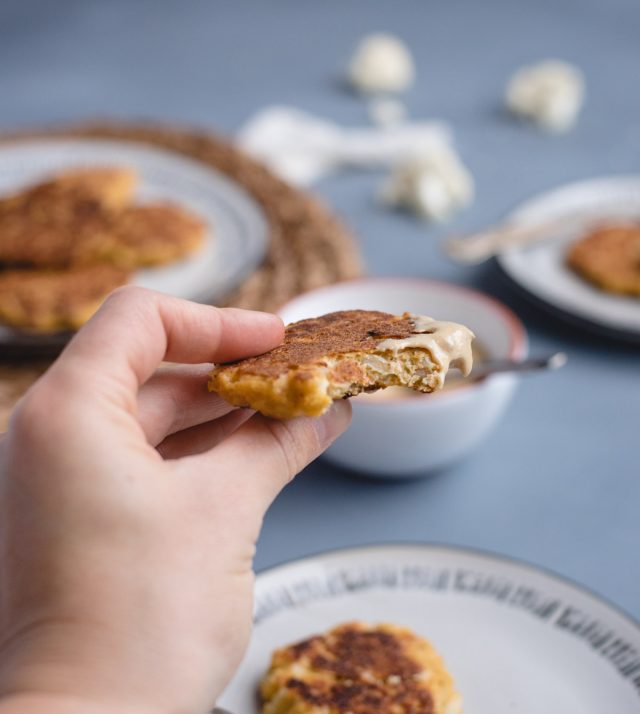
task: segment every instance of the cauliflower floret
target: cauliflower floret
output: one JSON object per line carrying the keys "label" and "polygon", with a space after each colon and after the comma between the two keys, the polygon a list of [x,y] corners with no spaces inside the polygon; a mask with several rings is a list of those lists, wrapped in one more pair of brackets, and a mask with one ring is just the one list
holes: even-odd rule
{"label": "cauliflower floret", "polygon": [[443,146],[403,162],[397,165],[383,186],[380,195],[382,202],[390,206],[409,209],[417,215],[428,220],[445,221],[455,213],[472,202],[474,194],[474,182],[472,176],[453,149]]}
{"label": "cauliflower floret", "polygon": [[350,63],[348,71],[348,78],[351,84],[358,90],[365,93],[373,93],[400,92],[408,88],[413,82],[415,70],[411,54],[407,46],[398,38],[392,35],[380,33],[367,36],[360,42]]}
{"label": "cauliflower floret", "polygon": [[508,83],[505,95],[505,103],[508,110],[514,114],[532,121],[546,131],[555,132],[565,132],[574,125],[584,100],[584,79],[581,71],[575,66],[560,60],[547,60],[536,64],[524,67],[515,72]]}

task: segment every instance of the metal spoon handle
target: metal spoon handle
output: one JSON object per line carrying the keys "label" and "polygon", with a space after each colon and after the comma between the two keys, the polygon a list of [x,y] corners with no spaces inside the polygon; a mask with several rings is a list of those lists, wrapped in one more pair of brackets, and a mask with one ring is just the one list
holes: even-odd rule
{"label": "metal spoon handle", "polygon": [[506,359],[502,360],[487,360],[480,363],[473,370],[470,376],[471,380],[480,379],[494,374],[503,373],[517,373],[542,370],[547,369],[557,369],[563,366],[567,361],[567,355],[561,351],[553,354],[540,357],[534,357],[519,361]]}

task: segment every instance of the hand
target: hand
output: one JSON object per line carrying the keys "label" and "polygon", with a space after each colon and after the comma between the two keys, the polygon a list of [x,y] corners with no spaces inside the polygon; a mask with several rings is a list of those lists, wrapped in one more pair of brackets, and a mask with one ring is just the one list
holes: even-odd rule
{"label": "hand", "polygon": [[[18,405],[0,448],[0,697],[0,712],[97,712],[207,712],[230,678],[246,647],[251,627],[254,547],[265,511],[283,486],[348,426],[350,410],[346,402],[337,403],[323,418],[278,422],[229,406],[206,390],[207,363],[226,361],[263,352],[282,342],[283,324],[274,315],[196,305],[132,287],[116,291]],[[181,364],[155,371],[162,360]]]}

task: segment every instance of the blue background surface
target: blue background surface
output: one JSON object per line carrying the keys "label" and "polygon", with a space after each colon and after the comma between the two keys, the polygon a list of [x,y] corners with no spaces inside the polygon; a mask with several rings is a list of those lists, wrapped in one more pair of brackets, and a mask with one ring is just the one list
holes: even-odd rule
{"label": "blue background surface", "polygon": [[[461,268],[443,259],[437,244],[444,231],[465,231],[496,221],[520,200],[569,180],[640,170],[640,4],[635,0],[500,0],[435,2],[350,0],[245,2],[129,0],[2,0],[0,7],[0,125],[6,129],[94,117],[150,118],[216,128],[230,133],[259,108],[274,102],[289,103],[351,125],[367,123],[365,103],[344,89],[339,81],[356,41],[366,32],[382,30],[398,33],[410,46],[417,63],[417,82],[405,98],[412,118],[443,118],[453,125],[460,152],[478,182],[475,204],[445,228],[432,228],[376,207],[373,196],[382,176],[375,173],[352,173],[324,180],[317,189],[357,232],[371,273],[436,277],[482,288],[506,301],[527,324],[533,352],[564,349],[571,363],[558,373],[524,379],[505,420],[470,460],[426,479],[400,483],[372,482],[338,471],[322,460],[315,463],[284,492],[269,512],[257,553],[257,568],[327,548],[390,540],[433,541],[484,548],[551,568],[590,587],[640,618],[640,350],[581,333],[529,306],[489,267]],[[549,137],[507,119],[500,110],[504,81],[518,65],[550,56],[565,58],[584,68],[589,99],[576,129],[565,137]]]}

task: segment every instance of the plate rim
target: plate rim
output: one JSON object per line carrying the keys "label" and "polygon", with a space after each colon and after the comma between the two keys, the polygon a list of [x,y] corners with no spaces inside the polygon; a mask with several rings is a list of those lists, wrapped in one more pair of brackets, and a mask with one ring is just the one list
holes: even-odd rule
{"label": "plate rim", "polygon": [[560,307],[539,295],[531,291],[514,278],[495,256],[492,261],[497,270],[500,277],[513,289],[531,305],[560,320],[571,325],[577,329],[586,330],[596,336],[602,336],[622,344],[633,346],[640,345],[640,330],[626,330],[593,320],[587,318]]}
{"label": "plate rim", "polygon": [[[524,296],[537,307],[541,307],[556,316],[580,328],[586,329],[601,335],[629,343],[636,344],[640,343],[640,330],[615,326],[597,319],[593,319],[556,304],[550,299],[520,282],[511,272],[507,265],[506,251],[495,255],[492,259],[492,263],[497,266],[502,276]],[[532,206],[544,200],[548,200],[559,192],[584,189],[591,187],[595,184],[605,184],[613,181],[634,184],[640,187],[640,173],[616,173],[607,175],[597,175],[566,182],[551,188],[537,192],[512,207],[503,218],[506,223],[517,219],[518,214],[530,210]]]}
{"label": "plate rim", "polygon": [[524,559],[473,546],[468,546],[436,541],[399,540],[391,541],[370,542],[365,544],[344,546],[315,552],[296,558],[291,558],[256,571],[256,587],[261,577],[272,574],[289,566],[307,563],[323,557],[352,553],[371,552],[395,548],[404,548],[412,550],[421,550],[440,549],[456,554],[466,554],[509,565],[516,565],[530,571],[537,572],[592,598],[618,615],[640,636],[640,620],[607,597],[602,595],[590,587],[581,583],[546,566],[538,565]]}

